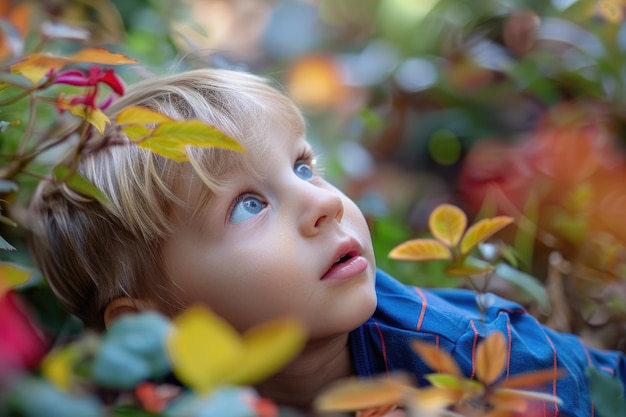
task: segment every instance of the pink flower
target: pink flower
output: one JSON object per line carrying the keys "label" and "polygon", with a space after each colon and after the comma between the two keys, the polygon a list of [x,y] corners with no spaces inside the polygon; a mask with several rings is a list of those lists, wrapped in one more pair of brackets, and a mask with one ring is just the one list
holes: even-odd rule
{"label": "pink flower", "polygon": [[[122,81],[112,69],[108,68],[103,71],[98,65],[92,65],[87,72],[77,69],[69,69],[58,73],[54,70],[49,71],[48,76],[53,80],[51,84],[61,84],[85,87],[89,87],[84,95],[74,97],[69,100],[69,105],[83,105],[91,109],[104,109],[110,105],[113,99],[112,95],[108,96],[99,106],[96,101],[100,84],[106,84],[116,94],[120,96],[124,94],[124,86]],[[65,107],[61,106],[57,106],[60,112],[64,111]]]}
{"label": "pink flower", "polygon": [[13,371],[24,369],[34,369],[47,352],[48,344],[44,337],[33,323],[26,309],[22,304],[14,291],[8,291],[0,296],[0,372]]}

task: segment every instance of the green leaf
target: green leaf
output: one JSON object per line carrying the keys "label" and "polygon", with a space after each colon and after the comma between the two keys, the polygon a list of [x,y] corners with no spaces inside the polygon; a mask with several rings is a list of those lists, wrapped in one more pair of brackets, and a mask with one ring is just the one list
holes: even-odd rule
{"label": "green leaf", "polygon": [[17,223],[12,220],[6,216],[0,215],[0,222],[9,226],[13,227],[17,227]]}
{"label": "green leaf", "polygon": [[626,401],[624,395],[624,388],[618,379],[612,376],[602,373],[595,368],[588,368],[586,372],[589,382],[589,391],[591,399],[596,407],[597,417],[626,416]]}
{"label": "green leaf", "polygon": [[538,279],[526,273],[514,268],[507,264],[501,263],[496,268],[496,272],[498,276],[506,281],[511,283],[520,288],[538,302],[543,311],[550,311],[550,304],[547,293],[544,287]]}
{"label": "green leaf", "polygon": [[96,186],[80,175],[69,168],[64,166],[57,166],[53,172],[54,177],[56,181],[64,182],[66,184],[72,189],[85,195],[94,198],[104,204],[107,204],[109,201],[106,195],[103,194]]}
{"label": "green leaf", "polygon": [[462,260],[464,261],[454,263],[446,267],[444,270],[447,274],[457,277],[466,277],[484,274],[494,271],[494,266],[489,263],[474,257],[468,257]]}

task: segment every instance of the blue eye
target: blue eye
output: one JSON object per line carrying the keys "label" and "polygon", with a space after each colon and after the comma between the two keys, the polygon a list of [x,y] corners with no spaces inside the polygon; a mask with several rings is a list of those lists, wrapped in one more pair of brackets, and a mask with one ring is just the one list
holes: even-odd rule
{"label": "blue eye", "polygon": [[255,216],[260,213],[264,209],[264,204],[256,197],[252,196],[248,196],[243,198],[236,202],[231,214],[230,219],[230,223],[237,224],[249,219]]}
{"label": "blue eye", "polygon": [[300,162],[295,164],[294,170],[295,174],[300,178],[304,180],[308,180],[314,177],[314,173],[311,167],[308,163]]}

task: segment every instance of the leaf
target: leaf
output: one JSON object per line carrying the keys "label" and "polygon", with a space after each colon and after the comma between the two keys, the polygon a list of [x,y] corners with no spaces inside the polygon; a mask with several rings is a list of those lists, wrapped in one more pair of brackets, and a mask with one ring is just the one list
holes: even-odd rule
{"label": "leaf", "polygon": [[469,228],[461,240],[460,249],[462,256],[466,255],[478,244],[483,242],[500,230],[514,221],[513,218],[506,216],[499,216],[494,218],[484,219],[476,223]]}
{"label": "leaf", "polygon": [[244,151],[244,148],[240,145],[238,141],[226,135],[218,129],[199,120],[185,120],[183,121],[174,121],[162,123],[153,131],[151,135],[136,143],[141,147],[152,151],[165,157],[181,162],[187,160],[187,155],[185,150],[186,146],[209,147],[216,147],[228,149],[236,151]]}
{"label": "leaf", "polygon": [[508,388],[517,388],[530,387],[547,383],[561,378],[568,374],[564,369],[546,369],[543,370],[527,372],[510,376],[506,381],[502,383],[502,386]]}
{"label": "leaf", "polygon": [[60,68],[73,63],[84,62],[107,65],[135,64],[139,62],[120,53],[113,53],[104,48],[95,48],[86,48],[73,55],[66,57],[44,54],[35,53],[27,55],[26,57],[11,66],[11,71],[19,73],[31,81],[35,86],[51,68]]}
{"label": "leaf", "polygon": [[193,306],[173,320],[174,326],[167,339],[167,348],[173,364],[173,371],[179,379],[193,390],[201,394],[206,394],[218,384],[224,380],[227,374],[237,367],[244,350],[244,345],[240,336],[228,323],[215,315],[206,308],[199,306]]}
{"label": "leaf", "polygon": [[430,368],[439,373],[450,374],[459,377],[463,375],[457,363],[451,355],[446,351],[432,344],[418,340],[411,340],[411,346],[413,349],[419,356]]}
{"label": "leaf", "polygon": [[3,250],[13,251],[17,249],[8,242],[1,236],[0,237],[0,249]]}
{"label": "leaf", "polygon": [[317,396],[314,403],[314,407],[317,411],[324,412],[332,411],[341,412],[345,412],[356,411],[383,406],[391,404],[396,404],[401,402],[405,394],[414,390],[411,386],[408,380],[397,376],[393,376],[389,378],[361,379],[356,378],[344,379],[333,384]]}
{"label": "leaf", "polygon": [[239,151],[244,151],[242,145],[235,139],[228,136],[215,127],[199,120],[184,120],[182,121],[175,121],[163,123],[155,130],[154,137],[150,139],[154,141],[163,140],[174,139],[182,141],[187,145],[191,145],[199,147],[217,147]]}
{"label": "leaf", "polygon": [[138,106],[133,106],[124,109],[115,118],[117,124],[148,125],[174,121],[175,120],[168,116],[154,110]]}
{"label": "leaf", "polygon": [[101,192],[98,188],[89,181],[69,168],[64,166],[57,166],[53,171],[53,176],[56,181],[63,182],[74,190],[99,201],[104,204],[109,203],[108,197]]}
{"label": "leaf", "polygon": [[496,268],[496,274],[502,279],[515,285],[536,300],[544,312],[550,310],[550,302],[545,288],[538,279],[526,273],[512,267],[504,263],[499,263]]}
{"label": "leaf", "polygon": [[464,212],[457,207],[449,204],[443,204],[434,209],[429,218],[429,228],[434,237],[450,248],[456,247],[467,225],[467,218]]}
{"label": "leaf", "polygon": [[618,378],[602,373],[594,368],[588,368],[586,372],[589,382],[589,392],[591,399],[596,406],[596,410],[599,417],[626,416],[626,404],[624,394],[624,388]]}
{"label": "leaf", "polygon": [[67,391],[69,390],[72,377],[72,373],[77,357],[76,352],[72,351],[71,347],[59,350],[54,350],[47,355],[42,361],[41,366],[41,370],[44,377],[51,382],[58,388],[63,391]]}
{"label": "leaf", "polygon": [[395,247],[389,254],[389,258],[400,260],[416,261],[439,260],[447,260],[452,259],[452,255],[448,247],[447,247],[439,241],[434,239],[414,239],[403,243]]}
{"label": "leaf", "polygon": [[243,357],[238,362],[236,368],[233,368],[227,378],[227,382],[245,385],[255,384],[270,376],[279,370],[296,356],[304,346],[306,339],[306,334],[300,323],[292,319],[282,319],[273,321],[257,326],[244,334],[243,341],[246,346]]}
{"label": "leaf", "polygon": [[476,351],[476,357],[475,362],[477,379],[489,386],[498,379],[502,374],[508,359],[505,336],[500,332],[497,331],[492,333],[479,344]]}
{"label": "leaf", "polygon": [[0,193],[5,194],[5,193],[9,193],[17,191],[19,188],[18,184],[16,182],[6,179],[0,179]]}
{"label": "leaf", "polygon": [[68,59],[73,62],[86,62],[107,65],[116,65],[137,64],[138,61],[120,53],[115,53],[100,47],[88,47],[90,48],[85,48],[67,58]]}
{"label": "leaf", "polygon": [[4,294],[4,293],[7,288],[14,288],[27,282],[32,274],[31,271],[25,269],[12,263],[0,262],[0,295]]}
{"label": "leaf", "polygon": [[68,110],[74,115],[81,118],[85,119],[97,129],[100,134],[103,134],[106,126],[106,124],[110,123],[110,119],[99,109],[90,109],[86,114],[84,105],[74,105],[72,106],[68,106]]}
{"label": "leaf", "polygon": [[466,277],[485,274],[492,272],[495,268],[495,267],[489,263],[473,257],[467,257],[460,262],[456,262],[448,266],[444,270],[444,272],[451,276],[460,277]]}
{"label": "leaf", "polygon": [[125,125],[121,127],[121,131],[131,140],[135,142],[139,142],[152,134],[155,129],[147,127],[138,125]]}
{"label": "leaf", "polygon": [[522,390],[514,390],[501,388],[497,390],[495,395],[489,398],[499,407],[503,407],[507,403],[509,410],[516,411],[516,407],[520,405],[517,399],[524,399],[547,402],[560,405],[563,402],[558,397],[541,392]]}
{"label": "leaf", "polygon": [[[499,389],[489,396],[489,403],[497,409],[503,409],[519,413],[525,412],[528,406],[527,400],[532,399],[528,396],[524,395],[524,391],[504,389]],[[551,401],[555,397],[549,395]],[[541,394],[545,396],[546,394]]]}
{"label": "leaf", "polygon": [[424,376],[434,387],[443,389],[454,390],[458,390],[462,391],[462,380],[459,376],[446,373],[434,373],[432,374],[428,374]]}
{"label": "leaf", "polygon": [[435,416],[444,415],[443,411],[461,399],[463,393],[463,389],[453,388],[430,387],[426,387],[415,391],[408,401],[409,407],[411,409],[420,411],[419,416]]}

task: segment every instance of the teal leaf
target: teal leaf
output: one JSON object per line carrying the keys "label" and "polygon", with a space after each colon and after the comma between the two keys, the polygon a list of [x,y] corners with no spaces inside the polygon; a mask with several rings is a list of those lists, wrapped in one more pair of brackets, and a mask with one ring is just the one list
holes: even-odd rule
{"label": "teal leaf", "polygon": [[598,417],[626,416],[626,401],[624,395],[624,388],[619,380],[611,375],[605,374],[594,368],[588,368],[586,372],[589,382],[589,391],[591,400],[595,405],[595,409]]}

